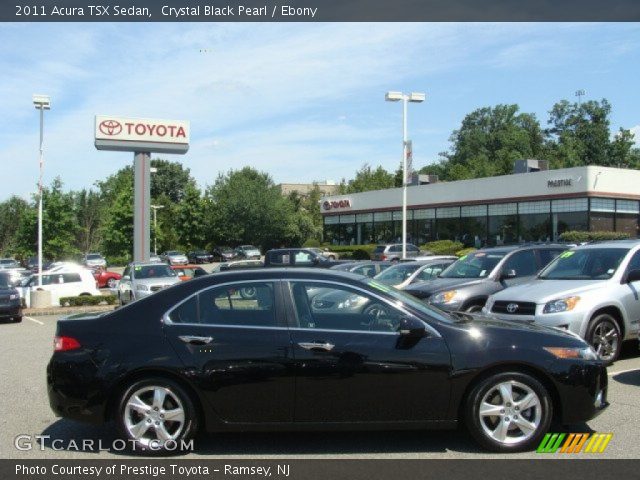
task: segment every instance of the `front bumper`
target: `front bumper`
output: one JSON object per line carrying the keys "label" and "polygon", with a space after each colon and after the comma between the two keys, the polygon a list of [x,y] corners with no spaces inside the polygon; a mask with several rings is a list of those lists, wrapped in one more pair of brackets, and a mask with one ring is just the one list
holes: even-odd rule
{"label": "front bumper", "polygon": [[22,312],[21,299],[16,299],[18,300],[13,301],[9,304],[0,305],[0,318],[11,318],[21,316]]}
{"label": "front bumper", "polygon": [[567,312],[544,314],[542,313],[543,305],[536,305],[536,311],[535,315],[514,315],[492,312],[488,308],[483,309],[483,313],[491,317],[510,321],[535,323],[542,326],[565,329],[585,339],[587,326],[587,315],[583,312],[579,310],[574,310]]}

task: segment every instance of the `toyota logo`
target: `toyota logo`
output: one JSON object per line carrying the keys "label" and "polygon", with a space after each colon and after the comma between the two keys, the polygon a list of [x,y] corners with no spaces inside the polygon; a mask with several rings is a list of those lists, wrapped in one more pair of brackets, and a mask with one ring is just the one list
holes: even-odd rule
{"label": "toyota logo", "polygon": [[510,313],[515,313],[518,309],[519,307],[517,303],[509,303],[506,308],[507,312]]}
{"label": "toyota logo", "polygon": [[330,210],[331,208],[331,203],[329,201],[325,201],[323,204],[323,208],[326,210]]}
{"label": "toyota logo", "polygon": [[114,120],[103,120],[99,125],[99,131],[105,135],[111,136],[118,135],[122,130],[122,125],[118,122]]}

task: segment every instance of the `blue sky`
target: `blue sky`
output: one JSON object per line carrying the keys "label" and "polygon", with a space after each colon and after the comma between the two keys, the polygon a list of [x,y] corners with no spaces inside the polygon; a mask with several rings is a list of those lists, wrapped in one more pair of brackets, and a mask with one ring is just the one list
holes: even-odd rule
{"label": "blue sky", "polygon": [[384,24],[346,23],[312,24],[38,24],[0,23],[0,159],[6,173],[0,188],[0,201],[14,194],[27,198],[36,188],[38,173],[38,112],[31,106],[32,93],[50,94],[53,105],[45,120],[45,184],[59,175],[67,188],[77,189],[90,186],[132,162],[132,153],[97,152],[93,145],[93,117],[97,114],[191,120],[191,149],[185,156],[162,156],[188,166],[201,187],[212,184],[219,172],[249,165],[269,173],[277,183],[349,178],[365,163],[395,170],[401,157],[401,105],[383,102],[387,90],[426,91],[427,102],[409,106],[409,136],[413,139],[414,163],[418,167],[437,160],[438,153],[449,148],[448,138],[466,114],[479,107],[516,102],[523,111],[535,113],[544,126],[553,103],[564,98],[573,100],[576,89],[586,89],[586,99],[606,98],[613,104],[612,129],[633,128],[640,140],[640,103],[638,93],[640,74],[640,23],[578,24],[546,23],[517,24],[419,23]]}

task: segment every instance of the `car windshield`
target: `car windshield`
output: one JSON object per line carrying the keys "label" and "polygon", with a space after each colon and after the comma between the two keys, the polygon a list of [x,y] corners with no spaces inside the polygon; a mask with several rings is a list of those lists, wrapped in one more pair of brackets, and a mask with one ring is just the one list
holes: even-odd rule
{"label": "car windshield", "polygon": [[178,251],[169,251],[168,250],[167,255],[182,255],[182,253]]}
{"label": "car windshield", "polygon": [[376,276],[375,279],[386,284],[392,285],[402,283],[407,279],[417,270],[422,266],[417,263],[414,262],[410,263],[396,265],[385,270]]}
{"label": "car windshield", "polygon": [[361,281],[374,289],[386,294],[399,301],[407,305],[413,309],[430,317],[444,322],[451,323],[456,322],[456,319],[445,312],[433,308],[422,302],[415,297],[391,286],[378,282],[377,279],[365,279]]}
{"label": "car windshield", "polygon": [[620,264],[630,249],[625,248],[587,248],[583,249],[573,250],[563,252],[541,272],[538,278],[545,280],[605,280],[609,279],[614,275]]}
{"label": "car windshield", "polygon": [[89,254],[85,257],[89,260],[100,259],[102,258],[100,254]]}
{"label": "car windshield", "polygon": [[9,275],[3,275],[5,274],[1,275],[0,276],[0,288],[11,288],[13,287],[13,283],[11,280]]}
{"label": "car windshield", "polygon": [[506,252],[485,252],[479,251],[461,257],[458,261],[455,262],[442,272],[438,277],[445,278],[482,278],[487,277],[500,261],[506,254]]}
{"label": "car windshield", "polygon": [[167,265],[159,264],[154,265],[140,266],[134,267],[135,277],[137,279],[157,278],[168,277],[175,277],[176,273]]}
{"label": "car windshield", "polygon": [[0,264],[5,265],[10,264],[14,264],[15,262],[15,260],[11,259],[0,259]]}

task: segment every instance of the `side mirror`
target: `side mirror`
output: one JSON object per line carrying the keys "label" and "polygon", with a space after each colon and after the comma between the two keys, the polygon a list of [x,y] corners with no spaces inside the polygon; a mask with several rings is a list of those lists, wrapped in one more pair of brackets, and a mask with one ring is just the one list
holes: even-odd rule
{"label": "side mirror", "polygon": [[128,276],[125,276],[121,277],[121,280],[125,280],[126,281],[130,280],[130,276],[126,275]]}
{"label": "side mirror", "polygon": [[509,270],[503,271],[500,277],[501,280],[506,279],[516,278],[517,274],[516,270],[511,269]]}
{"label": "side mirror", "polygon": [[633,269],[635,270],[630,270],[627,274],[626,279],[626,283],[630,283],[638,281],[640,281],[640,269]]}
{"label": "side mirror", "polygon": [[426,329],[424,325],[421,321],[411,317],[406,317],[401,319],[399,330],[400,335],[404,337],[411,338],[421,338],[426,336]]}

